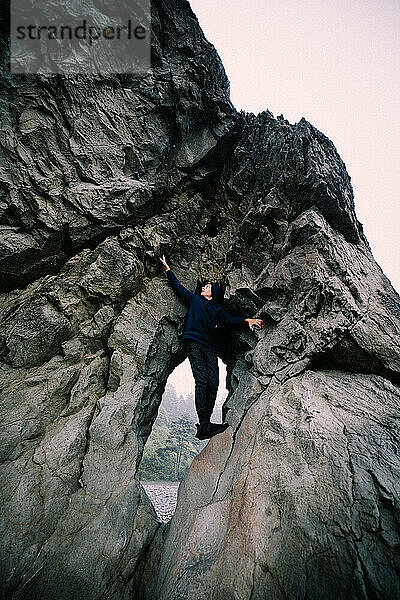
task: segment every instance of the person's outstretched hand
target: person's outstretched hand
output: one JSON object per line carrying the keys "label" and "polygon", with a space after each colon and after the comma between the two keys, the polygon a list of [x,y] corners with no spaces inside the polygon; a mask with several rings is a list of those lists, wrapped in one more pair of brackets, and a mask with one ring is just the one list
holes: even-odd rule
{"label": "person's outstretched hand", "polygon": [[162,262],[164,270],[166,271],[170,270],[170,268],[167,263],[164,254],[160,259],[161,263]]}
{"label": "person's outstretched hand", "polygon": [[251,329],[253,332],[254,328],[261,329],[263,326],[263,320],[259,319],[246,318],[245,320],[248,324],[250,329]]}

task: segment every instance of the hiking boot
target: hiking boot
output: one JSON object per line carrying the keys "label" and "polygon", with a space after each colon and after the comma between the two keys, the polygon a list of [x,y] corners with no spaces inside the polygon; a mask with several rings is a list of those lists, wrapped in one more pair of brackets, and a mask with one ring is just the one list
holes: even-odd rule
{"label": "hiking boot", "polygon": [[210,423],[196,424],[197,431],[195,437],[201,440],[210,438],[219,433],[221,433],[226,430],[229,425],[228,423],[224,423],[220,424],[214,423],[208,422]]}

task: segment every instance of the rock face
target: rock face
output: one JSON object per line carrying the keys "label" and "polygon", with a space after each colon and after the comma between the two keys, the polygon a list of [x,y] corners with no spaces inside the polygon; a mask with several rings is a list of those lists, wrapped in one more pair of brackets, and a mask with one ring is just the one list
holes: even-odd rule
{"label": "rock face", "polygon": [[[399,438],[400,300],[373,257],[355,215],[351,180],[331,141],[304,119],[293,125],[267,111],[256,115],[236,111],[229,100],[229,83],[215,49],[206,41],[187,1],[153,0],[153,70],[146,76],[83,77],[3,76],[1,104],[0,253],[2,292],[0,296],[2,555],[2,598],[39,600],[109,599],[162,600],[399,599]],[[223,412],[231,426],[202,449],[180,486],[175,516],[162,525],[135,474],[169,375],[185,357],[181,339],[186,309],[172,291],[157,259],[163,253],[186,288],[194,289],[199,277],[218,278],[225,288],[225,306],[231,313],[264,318],[266,326],[263,331],[227,330],[218,333],[218,352],[227,365],[229,394]]]}

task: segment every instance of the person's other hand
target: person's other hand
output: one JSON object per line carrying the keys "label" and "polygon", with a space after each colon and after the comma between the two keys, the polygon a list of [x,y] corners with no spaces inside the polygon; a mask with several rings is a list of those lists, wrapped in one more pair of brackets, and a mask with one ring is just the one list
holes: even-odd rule
{"label": "person's other hand", "polygon": [[167,263],[164,254],[160,259],[161,263],[162,262],[164,270],[166,271],[170,270],[170,268]]}
{"label": "person's other hand", "polygon": [[248,324],[250,329],[251,329],[253,332],[254,328],[261,329],[263,326],[263,320],[259,319],[256,319],[249,318],[245,319]]}

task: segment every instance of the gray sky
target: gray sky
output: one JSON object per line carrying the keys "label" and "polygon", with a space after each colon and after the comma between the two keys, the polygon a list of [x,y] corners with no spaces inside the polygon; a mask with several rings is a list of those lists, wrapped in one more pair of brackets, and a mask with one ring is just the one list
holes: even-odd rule
{"label": "gray sky", "polygon": [[[207,39],[216,47],[231,83],[231,99],[236,108],[258,113],[268,108],[276,117],[281,114],[293,124],[303,116],[332,140],[346,165],[354,190],[356,210],[377,261],[396,289],[400,290],[399,182],[400,168],[400,91],[399,78],[400,56],[400,3],[390,0],[311,1],[277,0],[189,0]],[[181,394],[194,392],[194,381],[187,360],[174,371],[169,380]],[[225,367],[220,360],[220,386],[218,396],[225,395]]]}

